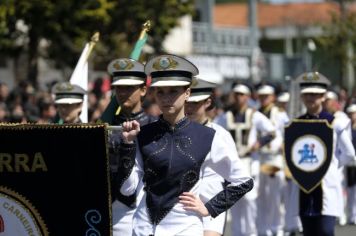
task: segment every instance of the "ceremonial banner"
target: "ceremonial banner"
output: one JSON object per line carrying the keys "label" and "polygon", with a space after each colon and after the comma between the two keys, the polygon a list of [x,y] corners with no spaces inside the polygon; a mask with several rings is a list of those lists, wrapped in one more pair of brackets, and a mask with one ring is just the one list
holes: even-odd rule
{"label": "ceremonial banner", "polygon": [[333,130],[327,121],[319,120],[294,120],[291,124],[285,128],[285,142],[284,151],[286,163],[291,173],[292,177],[297,183],[302,190],[306,193],[310,193],[314,189],[320,184],[329,167],[331,161],[333,150]]}
{"label": "ceremonial banner", "polygon": [[109,182],[109,171],[106,142],[107,132],[104,125],[90,125],[86,124],[78,125],[36,125],[27,124],[23,125],[0,125],[0,236],[15,236],[80,235],[107,236],[112,234],[111,226],[111,204]]}

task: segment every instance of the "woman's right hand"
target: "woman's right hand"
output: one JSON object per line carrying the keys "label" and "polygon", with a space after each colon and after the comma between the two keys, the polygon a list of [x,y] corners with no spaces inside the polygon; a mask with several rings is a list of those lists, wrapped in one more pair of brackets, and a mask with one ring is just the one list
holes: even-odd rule
{"label": "woman's right hand", "polygon": [[122,134],[123,140],[126,143],[133,143],[134,140],[140,131],[140,124],[135,120],[131,121],[124,122],[122,126],[123,128]]}

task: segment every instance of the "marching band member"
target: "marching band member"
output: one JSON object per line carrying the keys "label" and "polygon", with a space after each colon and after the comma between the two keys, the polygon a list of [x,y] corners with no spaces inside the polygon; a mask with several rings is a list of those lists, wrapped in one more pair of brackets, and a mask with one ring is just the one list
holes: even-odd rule
{"label": "marching band member", "polygon": [[261,164],[261,169],[259,181],[257,204],[257,229],[259,235],[264,235],[281,233],[283,231],[284,219],[284,213],[281,207],[283,192],[285,185],[284,167],[283,160],[282,150],[284,126],[290,121],[285,110],[281,109],[275,105],[275,90],[273,86],[267,84],[263,84],[257,90],[258,98],[260,102],[261,106],[259,110],[262,113],[273,123],[276,128],[276,136],[270,143],[262,148],[258,152]]}
{"label": "marching band member", "polygon": [[58,124],[70,123],[82,123],[81,118],[80,120],[80,115],[82,111],[84,96],[86,92],[83,88],[77,85],[66,82],[59,82],[54,85],[52,89],[52,93],[56,96],[54,102],[58,111],[59,119]]}
{"label": "marching band member", "polygon": [[[120,58],[112,61],[108,66],[108,71],[113,79],[111,85],[118,103],[119,107],[116,113],[111,115],[115,116],[111,125],[116,126],[120,126],[124,122],[130,120],[135,120],[143,126],[144,125],[153,122],[156,118],[148,115],[143,111],[142,104],[142,100],[145,95],[147,90],[146,83],[146,75],[144,72],[144,65],[137,61],[127,58]],[[116,183],[112,183],[112,209],[113,231],[113,236],[132,235],[132,217],[139,199],[137,199],[140,190],[129,196],[124,196],[114,187]],[[121,129],[119,132],[109,131],[109,151],[111,174],[112,181],[119,178],[117,171],[119,159],[118,150],[121,140]]]}
{"label": "marching band member", "polygon": [[[356,223],[356,163],[351,163],[353,164],[346,167],[347,187],[347,223],[355,225]],[[349,116],[351,120],[352,128],[352,142],[355,149],[356,149],[356,104],[352,104],[347,107],[346,111]]]}
{"label": "marching band member", "polygon": [[255,180],[255,187],[252,191],[248,193],[238,202],[231,208],[232,226],[232,232],[234,236],[256,235],[257,233],[256,219],[257,215],[256,201],[257,197],[259,167],[259,161],[255,152],[272,141],[275,135],[275,128],[270,120],[260,112],[248,106],[248,101],[251,94],[251,90],[247,85],[239,83],[235,85],[233,89],[235,101],[233,109],[225,113],[224,117],[219,124],[226,128],[229,132],[233,134],[238,152],[245,169],[249,171],[252,176]]}
{"label": "marching band member", "polygon": [[[123,159],[118,171],[127,174],[123,182],[118,186],[124,195],[130,195],[134,193],[142,177],[144,184],[144,195],[134,215],[133,224],[134,235],[203,235],[202,217],[209,216],[216,217],[234,204],[245,194],[253,188],[253,181],[242,168],[237,152],[230,148],[218,132],[210,128],[189,120],[185,115],[184,105],[190,94],[190,86],[192,79],[198,73],[198,69],[191,63],[185,59],[174,55],[162,55],[150,59],[145,66],[145,72],[152,77],[151,87],[154,88],[154,95],[162,113],[159,120],[142,127],[135,121],[123,122],[123,144],[119,147]],[[202,181],[204,171],[208,166],[225,179],[231,182],[224,189],[204,204],[199,198]]]}
{"label": "marching band member", "polygon": [[[336,120],[345,119],[345,121],[336,121],[339,122],[344,122],[350,124],[351,124],[351,121],[348,116],[345,112],[341,110],[341,106],[338,102],[338,96],[334,91],[328,90],[325,94],[325,100],[323,103],[323,109],[334,116]],[[342,167],[341,169],[340,167],[340,173],[343,185],[343,191],[347,191],[345,175],[346,174],[346,170]],[[346,212],[344,211],[338,222],[340,225],[344,225],[347,223],[347,219]],[[352,133],[351,129],[351,125],[348,126],[348,131],[351,138]],[[345,195],[343,198],[344,202],[344,206],[346,206],[346,202],[347,200]],[[345,209],[345,207],[342,208]]]}
{"label": "marching band member", "polygon": [[[308,73],[304,73],[296,79],[300,86],[301,98],[306,108],[306,113],[297,119],[304,120],[325,120],[327,124],[332,126],[333,136],[333,146],[331,154],[331,160],[325,174],[321,178],[320,182],[309,192],[303,191],[295,185],[293,197],[297,199],[290,201],[299,203],[289,206],[295,214],[300,216],[303,229],[303,234],[307,236],[323,235],[328,236],[334,234],[336,218],[341,216],[343,210],[342,189],[340,170],[339,168],[348,163],[355,160],[355,152],[347,129],[350,124],[346,122],[340,122],[331,114],[323,110],[322,104],[325,99],[325,94],[330,83],[326,77],[317,72],[312,72]],[[320,154],[316,153],[311,157],[316,157]]]}
{"label": "marching band member", "polygon": [[[185,108],[187,116],[192,120],[212,128],[217,132],[221,132],[221,137],[224,137],[225,142],[229,144],[228,147],[235,149],[235,145],[231,134],[218,124],[212,123],[209,119],[207,112],[213,108],[212,100],[211,96],[216,85],[212,83],[203,80],[199,78],[194,78],[191,88],[191,93],[186,104]],[[202,201],[205,203],[207,202],[218,193],[223,190],[224,179],[209,167],[206,167],[202,176],[201,192],[200,196]],[[224,227],[225,226],[226,212],[224,212],[215,218],[208,216],[203,218],[204,236],[216,236],[223,235]]]}
{"label": "marching band member", "polygon": [[[293,203],[290,202],[291,198],[292,200],[291,194],[293,194],[293,185],[291,174],[289,170],[286,166],[284,166],[285,178],[286,182],[283,188],[282,196],[284,205],[284,229],[285,235],[292,235],[302,231],[301,226],[302,228],[301,223],[299,217],[292,214],[292,213],[288,207],[285,207]],[[276,104],[279,108],[285,112],[287,112],[288,104],[289,106],[290,94],[287,92],[282,92],[277,96],[277,100]],[[285,122],[283,123],[287,123],[289,122],[289,118],[288,116],[284,116],[285,118]],[[284,133],[284,128],[282,129],[283,133]]]}

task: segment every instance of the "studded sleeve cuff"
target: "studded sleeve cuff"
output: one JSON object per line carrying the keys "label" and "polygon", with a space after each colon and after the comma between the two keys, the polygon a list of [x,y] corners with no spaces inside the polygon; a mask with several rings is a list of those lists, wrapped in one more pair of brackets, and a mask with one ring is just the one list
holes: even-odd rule
{"label": "studded sleeve cuff", "polygon": [[253,184],[253,179],[249,179],[249,180],[241,184],[236,186],[228,185],[224,188],[224,190],[218,193],[218,194],[205,204],[206,208],[207,208],[210,215],[214,218],[231,207],[243,196],[253,188],[254,182]]}
{"label": "studded sleeve cuff", "polygon": [[124,182],[130,175],[132,171],[135,164],[136,144],[134,143],[127,144],[125,143],[121,143],[120,145],[119,152],[119,156],[118,169],[117,182],[119,185],[120,188]]}

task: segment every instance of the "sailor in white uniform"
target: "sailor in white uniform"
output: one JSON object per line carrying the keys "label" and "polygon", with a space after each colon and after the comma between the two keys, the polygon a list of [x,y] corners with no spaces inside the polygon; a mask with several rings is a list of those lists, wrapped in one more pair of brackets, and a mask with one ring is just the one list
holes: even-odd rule
{"label": "sailor in white uniform", "polygon": [[[283,193],[284,216],[284,229],[285,235],[290,235],[295,234],[302,231],[302,228],[301,223],[299,217],[294,215],[290,212],[289,208],[288,208],[284,206],[288,206],[293,203],[290,202],[293,188],[293,182],[290,171],[289,170],[286,165],[285,167],[284,165],[285,178],[286,182],[284,186]],[[287,111],[289,105],[290,95],[288,92],[281,92],[277,97],[276,105],[282,110]],[[289,121],[289,117],[286,117],[284,123],[288,123]],[[283,132],[284,134],[284,129]]]}
{"label": "sailor in white uniform", "polygon": [[[112,76],[113,80],[111,84],[112,88],[115,92],[115,98],[120,105],[118,109],[113,111],[112,117],[113,118],[109,125],[116,126],[121,126],[124,121],[131,120],[136,120],[142,126],[157,120],[157,118],[150,116],[143,111],[141,100],[146,94],[147,89],[146,84],[146,75],[144,72],[144,64],[129,58],[118,58],[110,62],[108,66],[108,73]],[[130,196],[124,196],[119,191],[114,188],[115,183],[111,183],[112,188],[111,192],[112,196],[112,214],[113,236],[119,236],[123,235],[128,236],[132,235],[132,218],[137,205],[140,200],[141,192],[140,190]],[[116,130],[111,130],[108,136],[109,150],[110,176],[112,181],[116,181],[120,177],[120,173],[117,172],[117,167],[120,157],[117,151],[121,141],[121,129]]]}
{"label": "sailor in white uniform", "polygon": [[296,184],[294,187],[294,194],[291,195],[297,199],[290,201],[299,203],[288,206],[295,215],[299,215],[301,219],[303,228],[303,234],[307,236],[323,235],[327,236],[334,235],[336,219],[342,215],[343,209],[343,199],[342,186],[340,174],[340,167],[355,160],[355,151],[353,146],[347,129],[350,124],[344,122],[340,122],[331,114],[323,110],[322,104],[325,99],[325,94],[330,82],[325,76],[317,72],[304,73],[296,79],[300,86],[301,98],[307,110],[306,114],[302,115],[297,119],[326,120],[332,127],[334,131],[333,138],[333,154],[331,162],[326,173],[322,179],[320,184],[308,194],[300,190]]}
{"label": "sailor in white uniform", "polygon": [[[355,225],[356,223],[356,164],[355,162],[350,164],[346,167],[346,173],[347,193],[347,223]],[[346,111],[350,118],[352,123],[352,142],[355,149],[356,149],[356,104],[352,104],[347,107]]]}
{"label": "sailor in white uniform", "polygon": [[[337,93],[331,90],[328,90],[325,94],[325,101],[323,102],[323,106],[324,110],[328,112],[334,116],[335,120],[339,120],[337,122],[350,124],[348,127],[348,131],[351,138],[352,133],[351,126],[351,121],[347,114],[343,111],[341,110],[340,105],[338,102],[338,97]],[[344,167],[340,168],[340,174],[342,181],[343,187],[343,191],[347,192],[347,188],[346,177],[345,179],[346,171]],[[347,222],[346,210],[344,212],[337,222],[341,225],[345,225]],[[346,196],[345,194],[343,198],[344,204],[343,210],[344,209],[346,208],[347,201]]]}
{"label": "sailor in white uniform", "polygon": [[[121,163],[118,170],[126,176],[118,187],[123,195],[131,195],[136,189],[140,181],[143,180],[144,186],[144,195],[133,217],[133,235],[153,235],[157,236],[190,235],[203,236],[203,217],[210,216],[214,218],[234,205],[239,199],[253,188],[253,180],[243,168],[235,148],[221,134],[213,129],[190,120],[185,115],[184,105],[190,94],[190,86],[193,76],[198,75],[198,69],[190,62],[183,58],[173,55],[160,55],[149,60],[145,66],[145,72],[152,77],[151,88],[154,88],[154,95],[162,113],[158,121],[149,124],[142,127],[135,121],[123,122],[123,142],[120,148]],[[222,188],[224,189],[204,204],[200,199],[203,174],[207,166],[231,183]]]}
{"label": "sailor in white uniform", "polygon": [[244,164],[244,168],[248,170],[255,180],[255,188],[245,196],[231,208],[232,225],[232,233],[234,236],[249,235],[257,235],[256,217],[257,211],[256,204],[259,172],[260,164],[256,153],[260,148],[269,144],[275,136],[275,128],[271,121],[264,115],[260,112],[248,106],[248,101],[251,94],[251,90],[249,86],[245,84],[240,83],[235,85],[233,89],[235,101],[234,107],[225,113],[224,119],[221,120],[220,124],[228,130],[234,137],[239,156]]}
{"label": "sailor in white uniform", "polygon": [[275,89],[272,85],[264,84],[257,89],[258,98],[260,102],[261,106],[259,110],[262,113],[273,123],[276,128],[276,135],[269,145],[262,148],[258,152],[261,164],[261,169],[259,183],[257,205],[257,229],[259,235],[280,234],[283,232],[284,218],[284,211],[282,205],[283,190],[285,185],[284,167],[282,151],[284,126],[290,121],[286,112],[275,105]]}
{"label": "sailor in white uniform", "polygon": [[[191,88],[191,94],[185,106],[187,116],[192,120],[212,128],[217,132],[221,133],[221,137],[225,137],[225,142],[230,143],[234,147],[235,145],[230,133],[225,129],[219,125],[211,122],[208,117],[207,112],[213,108],[212,97],[213,90],[217,85],[204,80],[200,78],[194,78]],[[209,167],[206,167],[203,173],[200,196],[203,202],[206,202],[218,193],[223,190],[224,179]],[[226,211],[215,218],[209,216],[203,218],[204,236],[216,236],[223,235],[226,217]]]}

